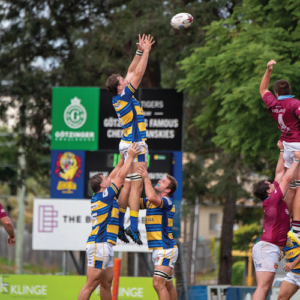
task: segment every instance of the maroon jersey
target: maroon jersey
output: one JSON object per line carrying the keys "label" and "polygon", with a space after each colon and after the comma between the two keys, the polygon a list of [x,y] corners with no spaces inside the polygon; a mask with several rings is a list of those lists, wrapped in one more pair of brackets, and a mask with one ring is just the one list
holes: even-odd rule
{"label": "maroon jersey", "polygon": [[260,240],[274,244],[280,247],[285,247],[287,239],[287,234],[290,228],[290,218],[288,209],[285,201],[283,201],[283,195],[278,183],[274,180],[274,184],[276,188],[272,194],[268,198],[263,201],[264,217],[263,234]]}
{"label": "maroon jersey", "polygon": [[0,202],[0,219],[7,216],[7,215],[4,209],[1,204]]}
{"label": "maroon jersey", "polygon": [[287,142],[300,142],[300,118],[299,120],[300,112],[300,101],[296,99],[288,98],[283,100],[279,100],[270,92],[266,92],[263,97],[263,100],[267,107],[269,112],[278,125],[278,127],[282,133],[280,140]]}

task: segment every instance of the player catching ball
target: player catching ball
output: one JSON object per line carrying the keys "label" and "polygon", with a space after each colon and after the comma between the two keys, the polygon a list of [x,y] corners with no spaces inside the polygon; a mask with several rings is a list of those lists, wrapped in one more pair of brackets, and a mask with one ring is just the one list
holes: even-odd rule
{"label": "player catching ball", "polygon": [[[267,107],[270,114],[277,123],[279,129],[281,130],[282,134],[280,138],[283,142],[284,150],[283,157],[284,161],[284,165],[286,168],[290,168],[294,160],[294,151],[300,151],[300,101],[296,99],[291,94],[291,87],[289,82],[282,79],[275,82],[273,86],[275,96],[268,90],[271,74],[273,67],[276,63],[276,61],[272,60],[268,62],[266,71],[261,82],[260,89],[260,93]],[[285,199],[290,213],[293,211],[293,223],[292,221],[293,232],[295,239],[300,246],[300,178],[299,169],[293,179]]]}
{"label": "player catching ball", "polygon": [[[106,87],[113,95],[112,103],[116,112],[123,129],[123,134],[119,146],[119,151],[124,154],[126,162],[128,155],[128,150],[133,142],[137,143],[142,150],[134,159],[119,199],[120,214],[119,221],[119,232],[118,237],[127,244],[129,242],[125,234],[131,237],[134,242],[141,245],[140,233],[138,229],[138,223],[139,201],[143,186],[143,181],[141,176],[137,174],[138,167],[143,167],[147,168],[148,154],[148,147],[146,143],[146,128],[143,110],[139,102],[135,99],[134,94],[142,79],[146,69],[152,45],[155,43],[150,35],[139,37],[138,49],[125,78],[118,74],[114,74],[109,77],[106,83]],[[124,218],[127,206],[130,208],[130,226],[124,230]]]}

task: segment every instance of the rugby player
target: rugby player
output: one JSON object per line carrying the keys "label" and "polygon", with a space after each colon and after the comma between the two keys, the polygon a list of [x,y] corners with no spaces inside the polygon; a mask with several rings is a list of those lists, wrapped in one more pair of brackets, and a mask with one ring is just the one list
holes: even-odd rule
{"label": "rugby player", "polygon": [[15,239],[14,228],[12,223],[10,219],[7,215],[4,209],[0,203],[0,220],[5,230],[8,234],[8,244],[9,246],[13,246],[14,245],[16,240]]}
{"label": "rugby player", "polygon": [[278,300],[288,300],[299,290],[300,286],[300,249],[298,244],[295,240],[293,235],[290,234],[291,232],[288,233],[287,241],[286,245],[283,251],[285,255],[289,262],[283,268],[287,273],[281,285],[280,290],[278,297]]}
{"label": "rugby player", "polygon": [[[285,167],[289,168],[294,160],[293,151],[300,151],[300,101],[293,98],[294,97],[291,93],[291,87],[289,82],[282,79],[275,82],[273,86],[275,96],[268,90],[271,74],[273,67],[276,63],[274,60],[268,62],[266,71],[261,82],[260,89],[260,93],[267,107],[270,114],[277,123],[279,129],[281,130],[282,134],[280,138],[283,142],[284,149],[284,153],[283,157],[285,162]],[[300,174],[296,173],[296,182],[294,182],[295,178],[293,178],[291,185],[285,200],[288,206],[289,212],[293,211],[293,234],[300,245],[300,189],[297,189],[297,194],[295,197],[296,191],[296,187],[300,187]],[[297,198],[297,202],[293,200]]]}
{"label": "rugby player", "polygon": [[119,226],[119,207],[116,199],[130,168],[132,161],[139,153],[139,148],[137,144],[133,143],[128,151],[126,161],[123,165],[124,160],[123,156],[116,167],[109,176],[108,178],[100,173],[93,176],[90,180],[90,185],[94,193],[91,202],[92,230],[87,242],[86,248],[87,258],[87,280],[78,297],[78,300],[84,300],[89,299],[92,293],[100,283],[100,298],[103,300],[111,300],[111,286],[113,278],[113,263],[114,253],[112,248],[116,243]]}
{"label": "rugby player", "polygon": [[288,189],[290,182],[294,179],[299,162],[300,152],[298,151],[294,152],[294,160],[287,172],[285,172],[283,156],[283,146],[280,140],[277,144],[280,150],[280,153],[277,165],[275,179],[273,183],[268,182],[263,180],[256,183],[253,188],[253,194],[264,202],[262,204],[264,211],[264,216],[263,233],[259,242],[254,245],[252,254],[256,273],[257,284],[257,288],[253,296],[253,300],[259,300],[266,299],[271,288],[281,255],[281,252],[286,245],[287,235],[290,228],[290,220],[288,208],[286,203],[283,199]]}
{"label": "rugby player", "polygon": [[178,185],[176,179],[169,175],[158,181],[157,185],[153,188],[146,168],[140,167],[138,170],[138,174],[143,177],[144,181],[145,191],[147,198],[140,198],[140,209],[146,209],[146,217],[145,221],[147,234],[148,246],[149,250],[153,250],[152,259],[155,269],[153,279],[153,285],[157,293],[160,300],[177,300],[177,294],[172,279],[173,271],[178,255],[178,249],[172,235],[173,219],[175,211],[175,207],[174,202],[171,196],[176,190]]}
{"label": "rugby player", "polygon": [[[119,151],[124,154],[126,162],[127,158],[127,153],[131,143],[136,142],[142,149],[141,153],[134,158],[130,171],[119,199],[120,212],[119,225],[120,227],[118,237],[125,243],[129,242],[124,232],[136,243],[140,245],[142,244],[138,227],[139,197],[140,198],[143,186],[143,182],[141,177],[137,173],[138,167],[143,167],[147,168],[148,154],[148,147],[146,143],[146,128],[143,110],[139,102],[134,98],[134,94],[142,79],[146,69],[149,57],[149,53],[153,44],[156,43],[150,35],[139,37],[138,49],[125,78],[118,74],[114,74],[109,77],[106,83],[106,88],[114,95],[112,101],[113,105],[123,129],[123,134],[119,146]],[[130,226],[124,230],[124,217],[128,204],[130,209]]]}

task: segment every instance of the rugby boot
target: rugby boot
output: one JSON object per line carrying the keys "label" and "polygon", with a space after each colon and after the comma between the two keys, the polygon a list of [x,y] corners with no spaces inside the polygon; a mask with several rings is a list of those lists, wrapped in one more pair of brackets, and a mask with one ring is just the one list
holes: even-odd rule
{"label": "rugby boot", "polygon": [[125,243],[129,243],[129,241],[126,236],[125,233],[125,229],[123,228],[119,228],[118,237],[119,239]]}
{"label": "rugby boot", "polygon": [[289,231],[287,235],[288,235],[288,236],[291,240],[292,242],[296,242],[300,247],[300,232],[298,233],[296,233],[291,230],[292,231]]}
{"label": "rugby boot", "polygon": [[140,238],[140,234],[139,230],[135,231],[132,230],[131,226],[130,226],[125,229],[126,236],[127,234],[136,244],[141,245],[143,244]]}

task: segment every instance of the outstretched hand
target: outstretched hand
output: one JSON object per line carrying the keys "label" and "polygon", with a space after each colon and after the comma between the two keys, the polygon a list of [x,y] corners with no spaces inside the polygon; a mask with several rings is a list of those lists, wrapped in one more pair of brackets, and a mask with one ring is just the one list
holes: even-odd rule
{"label": "outstretched hand", "polygon": [[148,52],[150,51],[152,46],[155,42],[154,40],[153,42],[153,37],[151,37],[150,33],[149,35],[145,37],[145,46],[144,51],[148,51]]}
{"label": "outstretched hand", "polygon": [[134,157],[140,153],[141,151],[140,147],[137,143],[133,143],[128,151],[128,156]]}
{"label": "outstretched hand", "polygon": [[270,72],[273,68],[273,65],[277,63],[276,62],[275,60],[270,60],[272,61],[269,61],[267,65],[267,68]]}
{"label": "outstretched hand", "polygon": [[8,245],[11,246],[15,245],[16,240],[15,237],[8,237]]}
{"label": "outstretched hand", "polygon": [[147,177],[148,175],[147,169],[145,167],[142,167],[138,168],[138,172],[137,170],[138,175],[140,175],[143,179]]}
{"label": "outstretched hand", "polygon": [[283,144],[281,140],[280,139],[277,143],[277,145],[280,150],[284,150],[284,148]]}
{"label": "outstretched hand", "polygon": [[140,34],[139,35],[139,41],[140,42],[136,43],[138,47],[138,50],[143,51],[144,51],[145,45],[145,34],[143,34],[142,38]]}

